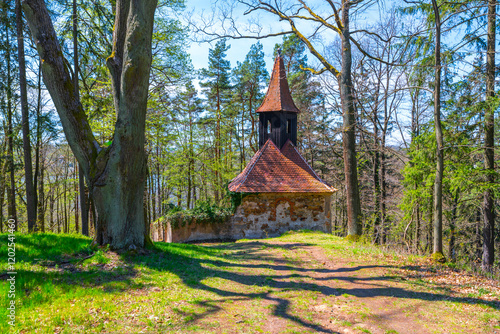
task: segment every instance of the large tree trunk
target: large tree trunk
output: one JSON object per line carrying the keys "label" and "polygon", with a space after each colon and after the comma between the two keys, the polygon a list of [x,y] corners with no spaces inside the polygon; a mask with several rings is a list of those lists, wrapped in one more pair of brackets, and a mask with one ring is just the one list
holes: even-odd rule
{"label": "large tree trunk", "polygon": [[20,0],[16,0],[16,19],[17,31],[18,51],[19,73],[20,95],[21,104],[22,124],[23,142],[24,164],[25,178],[26,196],[27,214],[28,232],[36,231],[36,207],[35,192],[33,182],[33,176],[31,150],[29,120],[29,114],[27,96],[26,69],[25,61],[23,27],[23,21]]}
{"label": "large tree trunk", "polygon": [[145,225],[143,200],[146,176],[145,127],[149,77],[152,57],[151,46],[154,14],[157,1],[145,1],[117,0],[115,23],[113,37],[113,54],[106,60],[112,77],[114,101],[117,117],[112,144],[105,148],[99,146],[92,133],[85,113],[79,100],[75,94],[74,83],[64,63],[60,46],[44,1],[40,0],[24,0],[23,6],[39,55],[43,59],[42,70],[44,80],[57,110],[68,142],[86,177],[97,213],[95,239],[98,244],[108,244],[115,249],[143,247],[149,239],[148,230]]}
{"label": "large tree trunk", "polygon": [[495,181],[494,174],[495,170],[494,153],[494,110],[492,101],[495,95],[495,67],[496,17],[496,10],[497,0],[488,0],[488,30],[487,41],[486,84],[486,94],[487,104],[487,108],[485,112],[485,168],[487,173],[486,180],[489,186],[484,194],[483,210],[484,220],[483,236],[484,240],[483,243],[482,266],[485,269],[490,269],[494,262],[494,227],[495,223],[494,200],[494,195],[492,187]]}
{"label": "large tree trunk", "polygon": [[353,89],[351,72],[352,60],[349,25],[349,8],[350,4],[348,0],[343,0],[342,20],[343,26],[341,37],[342,41],[342,64],[339,83],[343,118],[343,147],[344,167],[346,183],[347,216],[348,218],[348,235],[353,236],[358,236],[362,233],[360,200],[358,183],[355,132],[356,125],[356,121],[352,89]]}
{"label": "large tree trunk", "polygon": [[436,155],[437,153],[436,174],[434,186],[434,205],[433,226],[434,231],[433,246],[433,253],[442,255],[443,252],[442,247],[442,184],[444,167],[443,146],[443,134],[441,126],[440,100],[441,76],[441,56],[440,58],[441,25],[439,9],[436,0],[432,0],[433,10],[434,10],[436,34],[435,39],[435,67],[434,100],[434,113],[435,131],[437,146]]}

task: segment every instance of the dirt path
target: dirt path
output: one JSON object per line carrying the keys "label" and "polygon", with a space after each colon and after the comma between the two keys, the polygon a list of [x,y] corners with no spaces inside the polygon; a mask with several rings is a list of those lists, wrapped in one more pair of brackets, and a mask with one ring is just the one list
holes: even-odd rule
{"label": "dirt path", "polygon": [[[430,287],[418,279],[409,278],[409,270],[379,260],[368,255],[352,261],[348,258],[336,256],[319,246],[308,243],[283,241],[283,239],[267,239],[234,244],[228,254],[236,263],[232,266],[222,265],[218,267],[226,273],[216,275],[225,280],[223,284],[204,283],[213,288],[201,288],[214,292],[221,298],[216,301],[217,308],[209,315],[201,316],[196,322],[202,332],[216,325],[222,333],[419,333],[500,333],[498,306],[492,307],[478,299],[461,296],[440,287]],[[466,318],[460,315],[466,311]]]}
{"label": "dirt path", "polygon": [[[311,310],[315,315],[315,319],[324,327],[332,332],[337,331],[345,333],[356,332],[386,333],[391,331],[399,333],[428,333],[417,318],[408,316],[408,311],[418,309],[418,302],[401,308],[395,308],[395,300],[399,290],[402,289],[401,284],[388,280],[387,268],[371,265],[357,266],[353,267],[342,258],[333,259],[327,256],[321,248],[316,246],[305,246],[301,248],[306,252],[300,252],[301,267],[306,270],[311,284],[315,284],[321,287],[321,291],[326,297],[321,304],[311,306]],[[356,311],[361,306],[362,311]],[[384,295],[379,295],[382,290]]]}

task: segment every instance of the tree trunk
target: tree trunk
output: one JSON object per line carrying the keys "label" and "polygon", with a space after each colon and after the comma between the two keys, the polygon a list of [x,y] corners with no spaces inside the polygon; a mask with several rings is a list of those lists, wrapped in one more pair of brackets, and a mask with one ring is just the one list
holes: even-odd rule
{"label": "tree trunk", "polygon": [[67,181],[69,177],[68,168],[68,164],[66,164],[66,168],[65,175],[63,182],[63,200],[64,200],[62,205],[63,207],[63,223],[64,221],[63,228],[63,232],[65,233],[69,233],[68,211],[67,194],[68,189],[67,182]]}
{"label": "tree trunk", "polygon": [[457,188],[454,198],[453,206],[451,214],[450,225],[450,229],[449,250],[449,255],[448,255],[451,261],[455,261],[456,259],[455,238],[456,240],[456,227],[457,213],[459,196],[460,188]]}
{"label": "tree trunk", "polygon": [[380,160],[380,189],[381,187],[380,196],[381,197],[380,204],[380,213],[381,219],[380,223],[381,227],[380,226],[381,232],[381,243],[385,244],[388,231],[387,217],[386,210],[387,184],[386,177],[386,156],[385,151],[386,135],[384,132],[382,135],[381,147]]}
{"label": "tree trunk", "polygon": [[419,254],[420,246],[420,207],[419,202],[417,199],[416,208],[415,207],[416,211],[415,232],[415,237],[414,241],[415,247],[415,253]]}
{"label": "tree trunk", "polygon": [[[78,26],[77,7],[76,0],[73,0],[72,7],[73,35],[74,60],[74,71],[73,82],[75,93],[76,98],[79,99],[79,73],[78,30]],[[82,228],[82,234],[88,236],[89,234],[89,219],[87,199],[85,185],[85,176],[82,169],[81,165],[78,166],[79,194],[79,201],[81,214]]]}
{"label": "tree trunk", "polygon": [[[411,139],[413,144],[415,139],[419,134],[419,125],[417,109],[417,105],[419,93],[418,88],[413,96],[411,93],[412,102],[411,117]],[[419,254],[420,244],[420,202],[418,198],[415,204],[416,217],[415,226],[415,238],[414,242],[415,246],[415,252]],[[417,181],[414,184],[414,189],[417,190],[418,186]],[[417,143],[417,145],[417,151],[419,148]]]}
{"label": "tree trunk", "polygon": [[54,196],[54,192],[53,188],[50,192],[50,198],[49,210],[50,212],[49,216],[50,229],[52,233],[54,230],[54,207],[55,201]]}
{"label": "tree trunk", "polygon": [[[243,94],[240,94],[240,98],[242,102],[241,123],[241,133],[240,162],[240,169],[239,167],[240,174],[243,169],[244,169],[246,165],[245,152],[245,131],[244,127],[245,115],[245,111],[244,107],[245,103]],[[251,114],[251,109],[250,112]]]}
{"label": "tree trunk", "polygon": [[18,51],[19,73],[20,94],[22,121],[23,145],[24,162],[26,197],[28,232],[36,231],[36,207],[35,192],[33,184],[33,176],[31,150],[29,120],[29,114],[27,96],[26,69],[24,49],[23,22],[20,0],[16,0],[16,21],[17,29]]}
{"label": "tree trunk", "polygon": [[62,222],[61,215],[62,210],[61,206],[60,195],[58,192],[57,197],[56,213],[57,233],[60,234],[61,232],[61,220]]}
{"label": "tree trunk", "polygon": [[[80,211],[79,204],[79,199],[77,195],[75,194],[78,194],[78,182],[74,182],[74,186],[75,200],[74,198],[75,214],[74,216],[75,220],[75,232],[79,234],[79,215]],[[78,163],[75,160],[75,168],[73,177],[76,181],[78,179],[79,173]]]}
{"label": "tree trunk", "polygon": [[38,80],[37,87],[38,91],[36,113],[36,133],[35,156],[35,165],[33,185],[34,185],[35,197],[34,195],[37,210],[36,229],[39,230],[41,229],[40,224],[40,209],[41,207],[40,202],[43,201],[43,185],[41,190],[39,185],[41,169],[40,164],[40,157],[42,141],[41,116],[41,64],[40,62],[38,73]]}
{"label": "tree trunk", "polygon": [[[376,108],[374,108],[373,120],[374,132],[374,145],[373,166],[373,193],[374,221],[374,243],[379,245],[380,241],[381,232],[380,223],[380,167],[380,152],[378,126],[378,115],[377,111],[378,107],[378,103],[376,103]],[[378,101],[378,88],[375,95],[376,101]]]}
{"label": "tree trunk", "polygon": [[81,212],[82,234],[89,237],[89,210],[86,191],[84,174],[80,164],[79,166],[79,173],[78,177],[79,183],[79,197]]}
{"label": "tree trunk", "polygon": [[148,204],[148,214],[154,222],[155,216],[154,214],[155,210],[154,191],[153,187],[154,187],[153,181],[153,177],[152,173],[147,173],[147,177],[146,192]]}
{"label": "tree trunk", "polygon": [[481,229],[481,225],[482,221],[481,220],[482,216],[481,209],[477,209],[476,217],[475,232],[475,251],[476,259],[481,259],[482,242]]}
{"label": "tree trunk", "polygon": [[187,205],[187,209],[191,209],[191,203],[193,183],[193,176],[194,172],[193,170],[194,158],[194,154],[193,131],[193,120],[192,111],[190,107],[189,109],[189,149],[188,172],[188,182]]}
{"label": "tree trunk", "polygon": [[[6,37],[6,46],[7,80],[6,94],[7,96],[7,132],[8,142],[7,157],[9,164],[9,178],[10,184],[7,195],[8,205],[8,219],[14,219],[15,231],[18,229],[18,224],[15,191],[15,176],[14,155],[13,142],[14,136],[12,120],[13,113],[12,100],[12,93],[11,60],[9,36],[10,32],[9,30],[10,26],[7,20],[5,35]],[[8,17],[7,13],[8,5],[3,8],[6,12],[4,16]]]}
{"label": "tree trunk", "polygon": [[350,4],[348,0],[343,0],[342,20],[343,26],[341,37],[342,41],[342,64],[339,83],[343,118],[343,147],[344,167],[346,183],[346,196],[348,224],[348,235],[353,236],[360,236],[362,232],[360,198],[359,193],[357,167],[355,130],[356,126],[356,121],[352,89],[353,89],[351,73],[352,59],[349,25],[349,8]]}
{"label": "tree trunk", "polygon": [[100,245],[108,244],[114,249],[143,247],[150,240],[147,234],[143,201],[146,176],[145,127],[150,68],[152,59],[151,47],[154,13],[158,1],[144,1],[116,0],[115,22],[113,36],[113,53],[106,61],[111,74],[114,101],[117,117],[112,143],[109,147],[100,147],[94,137],[81,103],[75,94],[74,84],[66,67],[57,37],[44,1],[40,0],[25,0],[22,5],[40,57],[43,61],[42,71],[45,82],[59,115],[66,138],[86,177],[97,213],[95,240]]}
{"label": "tree trunk", "polygon": [[483,269],[489,270],[494,262],[495,217],[494,206],[494,193],[492,188],[495,182],[494,171],[495,173],[494,148],[494,114],[493,99],[495,96],[495,70],[496,14],[496,10],[497,0],[488,0],[488,24],[487,47],[486,80],[486,95],[487,105],[485,113],[485,157],[486,181],[489,187],[484,193],[483,210],[484,227],[483,230],[483,241],[482,264]]}
{"label": "tree trunk", "polygon": [[40,175],[38,182],[38,188],[37,211],[37,227],[41,232],[45,232],[45,208],[44,185],[44,174],[45,170],[43,149],[41,150],[40,159],[40,163],[39,167]]}
{"label": "tree trunk", "polygon": [[441,126],[440,98],[441,80],[441,25],[439,9],[436,0],[432,0],[433,10],[434,10],[436,34],[435,39],[435,66],[434,99],[434,113],[435,131],[437,147],[436,152],[437,158],[435,184],[434,182],[433,225],[434,232],[433,241],[433,254],[443,254],[442,245],[442,184],[444,167],[443,146],[443,134]]}

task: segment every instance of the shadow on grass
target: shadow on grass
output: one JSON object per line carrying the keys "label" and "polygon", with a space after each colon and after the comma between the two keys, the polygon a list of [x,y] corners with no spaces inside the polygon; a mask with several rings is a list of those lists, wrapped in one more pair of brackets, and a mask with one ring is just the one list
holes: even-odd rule
{"label": "shadow on grass", "polygon": [[[390,287],[380,282],[396,279],[392,276],[361,277],[351,276],[338,276],[339,273],[354,273],[364,269],[387,268],[391,266],[374,265],[332,269],[319,268],[303,263],[299,266],[292,262],[270,256],[262,256],[260,251],[266,248],[274,248],[291,249],[307,245],[301,243],[278,245],[271,245],[264,242],[250,242],[241,244],[235,243],[208,247],[204,246],[177,244],[158,244],[152,255],[129,257],[128,261],[142,264],[153,270],[172,272],[182,279],[184,284],[192,288],[212,292],[222,297],[235,298],[241,298],[249,300],[258,298],[276,303],[273,312],[275,316],[290,320],[297,324],[321,333],[331,333],[329,329],[305,320],[298,316],[291,314],[289,300],[273,296],[273,291],[261,293],[249,293],[235,292],[223,287],[213,287],[201,282],[206,278],[215,277],[250,287],[257,285],[286,290],[318,292],[325,296],[345,294],[361,298],[386,297],[392,297],[406,299],[416,299],[424,301],[450,301],[468,304],[481,304],[500,310],[499,303],[488,302],[475,298],[469,298],[451,297],[445,294],[426,292],[418,292],[396,287]],[[360,282],[370,287],[366,288],[337,289],[321,283],[330,280],[353,282]],[[311,278],[306,272],[314,272],[329,275],[321,278],[314,278],[313,283],[285,281],[290,278]],[[194,253],[199,252],[208,255],[212,252],[212,258],[196,258],[187,256],[182,253]],[[212,305],[205,313],[196,315],[193,319],[200,319],[219,310]],[[270,269],[276,271],[275,275],[260,275],[255,273],[259,269]],[[249,259],[269,262],[261,264],[244,264]],[[153,259],[166,252],[168,256],[159,261]],[[245,273],[229,271],[238,267]],[[233,254],[224,254],[225,250],[231,250]],[[286,273],[280,274],[280,272],[292,272],[293,274]],[[273,264],[277,262],[290,264]]]}
{"label": "shadow on grass", "polygon": [[[89,254],[93,251],[90,248],[91,239],[81,235],[45,233],[33,233],[29,234],[16,234],[14,241],[16,248],[15,252],[16,262],[26,261],[31,263],[41,261],[60,261],[64,256],[83,252]],[[8,234],[0,234],[0,261],[6,261],[8,253],[8,243],[11,242],[8,238]]]}
{"label": "shadow on grass", "polygon": [[[88,270],[71,270],[71,265],[58,271],[32,272],[19,272],[19,278],[24,276],[27,280],[23,286],[34,287],[45,280],[50,280],[55,284],[80,285],[92,287],[103,286],[105,292],[126,291],[130,289],[139,289],[154,285],[154,281],[149,283],[141,284],[133,280],[142,267],[159,272],[167,272],[175,274],[188,287],[213,293],[219,296],[235,300],[265,300],[274,305],[272,311],[274,316],[291,321],[312,331],[320,333],[332,333],[330,329],[307,320],[300,316],[292,314],[289,299],[278,297],[271,288],[266,292],[249,292],[231,291],[231,283],[215,287],[202,282],[208,278],[220,278],[252,289],[256,286],[266,287],[288,291],[316,292],[326,296],[335,296],[346,294],[360,298],[389,297],[427,301],[449,301],[467,304],[480,304],[499,310],[499,303],[487,302],[477,298],[451,297],[445,294],[413,291],[397,287],[391,287],[383,283],[396,278],[388,276],[364,277],[347,275],[366,269],[386,268],[391,266],[375,265],[333,269],[323,268],[316,268],[313,264],[263,252],[266,248],[289,250],[311,245],[304,243],[269,244],[265,242],[252,241],[243,243],[227,243],[204,246],[191,244],[170,244],[158,243],[144,255],[132,255],[125,253],[121,255],[127,266],[116,270],[104,270],[104,268],[94,267]],[[206,308],[203,313],[180,312],[190,323],[222,311],[216,300],[202,300],[195,303]],[[332,281],[362,283],[369,287],[357,288],[335,288],[323,283]],[[259,270],[272,269],[274,274],[258,274]],[[307,280],[310,282],[295,282],[289,280],[295,278]],[[311,277],[310,273],[322,273],[320,278]],[[248,263],[248,261],[258,261],[261,263]]]}

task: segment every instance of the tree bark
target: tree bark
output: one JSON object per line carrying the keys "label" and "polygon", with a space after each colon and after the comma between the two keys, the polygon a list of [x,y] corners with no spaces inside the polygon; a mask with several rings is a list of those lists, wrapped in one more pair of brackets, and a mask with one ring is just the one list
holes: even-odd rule
{"label": "tree bark", "polygon": [[[76,0],[73,0],[72,6],[73,40],[73,44],[74,52],[73,56],[74,66],[74,70],[73,83],[75,91],[75,95],[79,100],[79,71],[78,32],[78,28],[77,5]],[[80,164],[78,167],[79,193],[79,201],[81,214],[82,230],[82,234],[88,236],[89,234],[89,219],[87,199],[85,187],[85,175]]]}
{"label": "tree bark", "polygon": [[433,228],[434,232],[433,241],[433,254],[443,253],[442,246],[442,184],[444,167],[443,146],[443,134],[441,126],[440,94],[441,86],[441,25],[439,9],[436,0],[432,0],[433,9],[435,18],[435,26],[436,30],[435,43],[435,66],[434,99],[434,111],[435,133],[437,146],[436,153],[437,158],[436,167],[436,174],[434,186],[434,193]]}
{"label": "tree bark", "polygon": [[[7,156],[9,167],[9,187],[7,192],[8,210],[8,219],[14,219],[15,231],[17,231],[18,225],[15,191],[15,172],[14,159],[13,138],[14,136],[12,118],[13,113],[12,102],[12,93],[11,60],[10,43],[9,39],[10,31],[10,26],[8,20],[7,21],[5,34],[7,49],[6,47],[7,79],[7,85],[6,89],[7,101],[7,135],[8,139]],[[6,17],[8,16],[7,13],[8,6],[4,7]]]}
{"label": "tree bark", "polygon": [[495,228],[494,193],[492,188],[495,182],[494,171],[495,173],[494,148],[494,107],[488,102],[492,101],[495,95],[495,53],[496,31],[496,10],[497,0],[488,0],[488,22],[487,45],[486,80],[486,98],[487,104],[485,114],[485,155],[484,159],[485,163],[486,177],[486,181],[489,186],[484,194],[483,209],[483,218],[484,222],[483,235],[483,241],[482,264],[483,269],[489,270],[494,262],[494,241],[495,237],[494,232]]}
{"label": "tree bark", "polygon": [[[412,143],[414,142],[416,137],[418,137],[419,133],[419,126],[417,109],[417,105],[419,93],[419,90],[417,89],[414,94],[411,94],[412,103],[411,116],[411,139]],[[415,224],[415,237],[414,241],[415,247],[415,252],[419,254],[420,244],[420,199],[418,199],[415,204],[416,217]],[[415,191],[418,187],[417,181],[414,184]],[[419,148],[417,143],[417,145],[417,151]]]}
{"label": "tree bark", "polygon": [[475,259],[481,259],[482,251],[482,239],[481,232],[482,214],[481,209],[478,208],[476,213],[475,234],[475,243],[474,241],[475,247]]}
{"label": "tree bark", "polygon": [[44,155],[43,150],[41,150],[40,162],[39,169],[40,173],[40,177],[38,183],[38,187],[37,210],[37,227],[41,232],[45,232],[45,209],[46,207],[44,193],[44,170],[45,172]]}
{"label": "tree bark", "polygon": [[381,78],[379,78],[376,85],[374,93],[374,98],[375,104],[373,108],[372,118],[373,128],[374,143],[373,166],[373,196],[374,218],[373,225],[374,223],[374,237],[373,239],[375,244],[379,244],[381,239],[381,228],[380,224],[381,218],[381,206],[380,199],[381,195],[380,180],[380,153],[381,149],[380,145],[379,132],[378,115],[380,92]]}
{"label": "tree bark", "polygon": [[456,237],[456,229],[457,223],[456,225],[458,206],[458,202],[459,198],[460,188],[457,188],[454,198],[454,200],[451,214],[450,225],[449,251],[448,255],[451,261],[455,261],[456,259],[456,251],[455,247]]}
{"label": "tree bark", "polygon": [[78,177],[79,183],[79,197],[81,212],[82,230],[82,234],[89,237],[89,210],[86,191],[84,174],[80,164],[79,166],[79,173]]}
{"label": "tree bark", "polygon": [[[79,221],[80,221],[79,217],[80,209],[79,204],[79,200],[78,196],[75,195],[74,203],[75,207],[74,217],[75,219],[75,232],[79,234],[80,229],[79,228]],[[75,158],[75,168],[73,177],[75,180],[78,179],[79,175],[79,171],[78,164]],[[74,193],[78,195],[78,184],[79,183],[75,182],[73,183],[74,189]]]}
{"label": "tree bark", "polygon": [[36,231],[36,206],[35,193],[33,183],[33,176],[31,150],[29,120],[29,114],[27,96],[26,69],[24,49],[23,22],[20,0],[16,0],[16,19],[17,31],[18,51],[19,73],[20,94],[22,122],[23,144],[24,165],[25,177],[26,196],[27,214],[28,232],[32,232]]}
{"label": "tree bark", "polygon": [[41,63],[39,64],[37,90],[38,90],[36,113],[36,133],[35,156],[35,167],[33,181],[35,195],[34,195],[37,212],[36,226],[37,230],[41,230],[43,233],[43,228],[40,227],[40,221],[42,217],[40,215],[41,202],[43,202],[43,175],[42,178],[42,187],[40,187],[39,182],[40,174],[41,170],[40,165],[40,157],[42,141],[41,116]]}
{"label": "tree bark", "polygon": [[342,44],[342,63],[339,83],[343,118],[343,147],[344,167],[346,183],[346,193],[348,226],[348,235],[353,236],[360,236],[362,232],[360,198],[359,193],[358,182],[355,133],[356,121],[352,89],[353,89],[351,72],[352,60],[352,53],[350,41],[349,20],[349,11],[350,1],[342,0],[342,19],[343,27],[341,36]]}
{"label": "tree bark", "polygon": [[29,26],[39,54],[42,60],[42,71],[45,82],[59,115],[66,138],[88,181],[90,191],[97,213],[95,240],[100,245],[108,244],[114,249],[143,247],[148,241],[143,201],[146,176],[145,127],[150,67],[152,59],[151,47],[154,13],[158,1],[116,0],[115,28],[113,34],[113,53],[106,61],[111,74],[114,101],[117,117],[112,144],[107,148],[100,147],[94,137],[82,106],[76,95],[73,81],[65,64],[57,37],[44,1],[40,0],[24,0],[23,6]]}
{"label": "tree bark", "polygon": [[66,167],[63,184],[63,200],[64,200],[62,205],[63,207],[63,223],[64,221],[63,228],[63,233],[69,233],[68,209],[67,197],[67,193],[68,189],[67,180],[69,179],[68,164],[67,162],[65,167]]}

